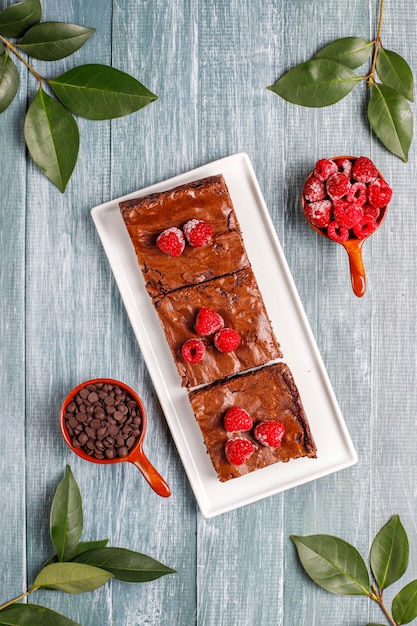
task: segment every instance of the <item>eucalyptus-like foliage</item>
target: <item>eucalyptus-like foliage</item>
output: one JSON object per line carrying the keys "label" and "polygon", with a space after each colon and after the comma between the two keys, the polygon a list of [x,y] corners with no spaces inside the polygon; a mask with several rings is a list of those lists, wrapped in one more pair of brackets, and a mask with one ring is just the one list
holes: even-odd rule
{"label": "eucalyptus-like foliage", "polygon": [[83,526],[82,501],[78,486],[68,465],[64,477],[56,489],[51,508],[50,519],[50,536],[56,552],[44,565],[38,573],[31,588],[16,598],[0,606],[0,626],[79,626],[81,625],[54,611],[34,604],[20,604],[19,601],[40,588],[74,594],[92,592],[114,578],[123,581],[134,583],[148,582],[170,573],[176,573],[173,569],[147,555],[123,548],[107,547],[108,539],[80,542]]}
{"label": "eucalyptus-like foliage", "polygon": [[[355,547],[342,539],[330,535],[292,536],[291,539],[296,547],[299,559],[305,571],[314,582],[325,590],[341,595],[366,595],[381,607],[391,626],[399,626],[409,623],[417,618],[417,580],[412,581],[400,590],[392,600],[391,615],[386,607],[383,597],[385,589],[400,579],[406,572],[409,560],[409,544],[407,534],[398,515],[394,515],[379,531],[372,543],[370,551],[370,574],[363,558]],[[382,624],[371,622],[365,626],[385,626]],[[371,573],[376,584],[371,584]]]}
{"label": "eucalyptus-like foliage", "polygon": [[53,21],[42,21],[42,8],[39,0],[24,0],[0,11],[0,113],[6,110],[15,98],[19,84],[19,74],[11,56],[24,64],[39,82],[39,89],[27,110],[24,127],[24,134],[29,153],[36,164],[63,194],[71,177],[78,158],[79,136],[78,125],[74,116],[84,117],[93,120],[106,120],[128,115],[155,101],[158,97],[132,76],[115,68],[99,64],[88,64],[74,67],[63,74],[50,78],[40,75],[29,62],[27,58],[51,62],[70,56],[82,47],[94,33],[95,29],[65,22]]}
{"label": "eucalyptus-like foliage", "polygon": [[[344,98],[360,83],[366,83],[370,90],[367,115],[370,126],[378,138],[389,151],[407,161],[413,134],[413,117],[409,102],[413,101],[414,78],[410,67],[405,59],[397,53],[386,49],[381,42],[381,33],[383,6],[383,0],[381,0],[380,17],[377,36],[372,42],[360,37],[348,37],[336,40],[325,46],[308,61],[293,67],[268,88],[281,97],[291,103],[307,107],[324,107],[332,105]],[[364,74],[354,71],[369,61],[370,65],[369,71]]]}

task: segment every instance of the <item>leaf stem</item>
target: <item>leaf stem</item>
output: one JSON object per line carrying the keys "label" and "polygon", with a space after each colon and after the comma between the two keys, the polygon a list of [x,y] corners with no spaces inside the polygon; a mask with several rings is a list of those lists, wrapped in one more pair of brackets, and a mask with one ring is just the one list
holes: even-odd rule
{"label": "leaf stem", "polygon": [[37,79],[42,85],[42,81],[48,80],[41,75],[33,68],[10,42],[1,35],[0,36],[0,41],[6,46],[8,50],[12,51],[14,54],[27,68]]}
{"label": "leaf stem", "polygon": [[38,587],[31,587],[30,589],[13,599],[0,606],[0,611],[23,599],[38,589],[40,588]]}
{"label": "leaf stem", "polygon": [[374,53],[370,72],[368,76],[368,83],[371,87],[374,80],[375,68],[380,45],[381,45],[381,32],[382,28],[383,14],[384,4],[385,0],[381,0],[380,7],[378,26],[377,33],[374,45]]}
{"label": "leaf stem", "polygon": [[387,609],[383,603],[382,600],[379,604],[381,608],[387,619],[392,626],[398,626],[397,621],[396,623],[390,615]]}
{"label": "leaf stem", "polygon": [[378,604],[389,622],[390,626],[398,626],[397,622],[394,621],[383,602],[383,591],[381,591],[379,596],[375,587],[373,587],[373,593],[369,593],[369,597]]}

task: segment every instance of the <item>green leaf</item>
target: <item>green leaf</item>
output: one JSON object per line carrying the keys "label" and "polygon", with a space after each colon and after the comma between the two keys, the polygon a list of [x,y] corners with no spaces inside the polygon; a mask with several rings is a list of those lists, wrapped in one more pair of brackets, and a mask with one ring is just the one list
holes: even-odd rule
{"label": "green leaf", "polygon": [[413,101],[413,93],[414,83],[413,74],[410,67],[404,58],[395,52],[380,48],[377,58],[376,67],[378,75],[382,83],[394,89],[403,95],[408,100]]}
{"label": "green leaf", "polygon": [[343,595],[369,595],[369,577],[364,560],[354,546],[337,537],[319,534],[304,537],[290,536],[296,547],[301,563],[308,575],[321,587],[332,593]]}
{"label": "green leaf", "polygon": [[2,54],[0,57],[0,113],[2,113],[10,104],[16,95],[19,83],[19,74],[15,64],[10,58],[8,54]]}
{"label": "green leaf", "polygon": [[408,159],[408,154],[412,139],[413,131],[413,116],[408,102],[402,95],[390,87],[375,82],[372,88],[371,95],[368,106],[368,119],[373,130],[380,140],[389,151],[403,159],[406,163]]}
{"label": "green leaf", "polygon": [[60,22],[43,22],[34,26],[28,31],[16,46],[30,56],[37,59],[48,61],[52,61],[64,58],[72,54],[77,50],[82,47],[95,31],[95,29],[83,27],[75,24]]}
{"label": "green leaf", "polygon": [[369,623],[365,626],[386,626],[379,623]]}
{"label": "green leaf", "polygon": [[82,501],[80,492],[77,484],[69,466],[67,466],[65,475],[58,486],[52,503],[50,515],[50,532],[52,542],[56,550],[59,561],[63,561],[75,551],[82,533],[83,525]]}
{"label": "green leaf", "polygon": [[13,604],[0,612],[0,626],[80,626],[80,624],[48,608],[42,606],[31,604]]}
{"label": "green leaf", "polygon": [[34,587],[44,587],[61,591],[72,594],[82,593],[92,591],[100,587],[110,580],[113,576],[110,572],[86,564],[71,562],[65,562],[61,563],[53,563],[41,569],[34,582]]}
{"label": "green leaf", "polygon": [[71,560],[87,551],[97,548],[104,548],[108,543],[108,538],[103,540],[99,540],[84,542],[79,543],[76,548],[74,552],[70,556]]}
{"label": "green leaf", "polygon": [[376,536],[372,544],[370,554],[370,564],[376,582],[381,590],[386,588],[398,580],[405,572],[408,566],[409,552],[409,545],[407,535],[398,515],[394,515],[387,524],[383,526]]}
{"label": "green leaf", "polygon": [[34,161],[59,190],[63,193],[74,169],[78,157],[79,141],[79,133],[77,123],[69,112],[58,102],[43,92],[43,90],[39,90],[27,112],[24,128],[25,139],[30,154]]}
{"label": "green leaf", "polygon": [[14,4],[0,12],[0,34],[6,37],[17,38],[23,36],[25,32],[35,24],[36,24],[41,20],[42,10],[40,0],[24,0],[24,1]]}
{"label": "green leaf", "polygon": [[102,120],[124,116],[136,111],[158,98],[134,78],[127,74],[109,66],[98,64],[88,64],[76,67],[56,78],[49,80],[49,84],[64,105],[75,114],[89,119]]}
{"label": "green leaf", "polygon": [[326,58],[340,63],[352,69],[355,69],[361,66],[367,61],[371,54],[373,46],[373,43],[362,38],[352,37],[348,37],[336,40],[327,45],[318,52],[314,58]]}
{"label": "green leaf", "polygon": [[392,604],[392,616],[398,625],[409,623],[417,617],[417,580],[414,580],[403,588],[399,592],[394,598]]}
{"label": "green leaf", "polygon": [[121,548],[113,547],[99,548],[91,550],[80,555],[75,559],[76,561],[92,565],[106,570],[112,573],[116,579],[128,582],[144,582],[153,580],[167,574],[174,573],[174,570],[146,555],[136,552]]}
{"label": "green leaf", "polygon": [[[66,560],[69,561],[73,560],[76,556],[94,548],[98,548],[105,547],[109,540],[105,538],[104,540],[100,540],[84,542],[80,542],[76,547],[74,551],[70,554]],[[52,563],[59,562],[57,554],[55,554],[46,561],[43,566],[44,567]]]}
{"label": "green leaf", "polygon": [[331,60],[318,58],[296,66],[288,71],[276,82],[268,88],[284,99],[292,103],[308,107],[322,107],[332,105],[346,96],[357,84],[361,77],[346,66]]}

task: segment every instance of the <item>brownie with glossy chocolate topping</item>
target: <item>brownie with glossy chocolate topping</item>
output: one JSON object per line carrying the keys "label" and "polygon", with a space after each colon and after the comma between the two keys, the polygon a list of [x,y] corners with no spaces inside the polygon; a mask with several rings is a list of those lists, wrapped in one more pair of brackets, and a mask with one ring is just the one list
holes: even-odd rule
{"label": "brownie with glossy chocolate topping", "polygon": [[[226,184],[222,175],[217,175],[186,184],[169,190],[126,201],[120,203],[120,211],[135,249],[139,265],[143,273],[147,290],[152,298],[189,284],[197,284],[250,266],[240,229]],[[160,232],[172,227],[182,228],[186,222],[192,219],[208,221],[213,229],[213,235],[210,243],[202,247],[185,246],[183,253],[177,257],[171,257],[160,250],[155,243]]]}
{"label": "brownie with glossy chocolate topping", "polygon": [[[220,481],[224,482],[278,462],[285,462],[302,457],[316,458],[316,448],[297,388],[290,370],[285,363],[277,363],[189,392],[189,397],[196,419],[201,429],[207,450]],[[254,438],[253,431],[231,434],[224,429],[224,414],[235,405],[246,410],[252,418],[255,426],[262,421],[273,420],[281,422],[286,429],[280,446],[276,448],[265,446]],[[229,438],[237,435],[249,439],[255,448],[251,457],[241,465],[231,465],[225,455],[225,446]]]}
{"label": "brownie with glossy chocolate topping", "polygon": [[[282,356],[278,342],[275,337],[265,306],[254,275],[250,268],[197,285],[189,286],[169,293],[155,300],[156,308],[180,375],[182,380],[182,386],[192,387],[226,377],[264,364]],[[201,337],[207,348],[203,360],[198,363],[190,363],[184,360],[181,351],[182,346],[187,339],[199,338],[194,325],[200,308],[209,308],[220,314],[224,321],[226,327],[233,328],[240,335],[240,343],[234,352],[227,353],[221,352],[214,345],[213,336]]]}

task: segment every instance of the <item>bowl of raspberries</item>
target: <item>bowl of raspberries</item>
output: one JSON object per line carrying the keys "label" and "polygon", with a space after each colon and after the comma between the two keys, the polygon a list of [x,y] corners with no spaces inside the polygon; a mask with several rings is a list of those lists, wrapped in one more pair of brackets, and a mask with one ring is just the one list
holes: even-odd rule
{"label": "bowl of raspberries", "polygon": [[323,236],[344,246],[348,253],[349,257],[353,290],[359,297],[365,294],[365,274],[363,266],[361,249],[364,242],[381,224],[385,216],[387,207],[392,197],[392,189],[369,157],[342,156],[318,160],[305,182],[302,195],[302,205],[305,217],[312,227]]}

